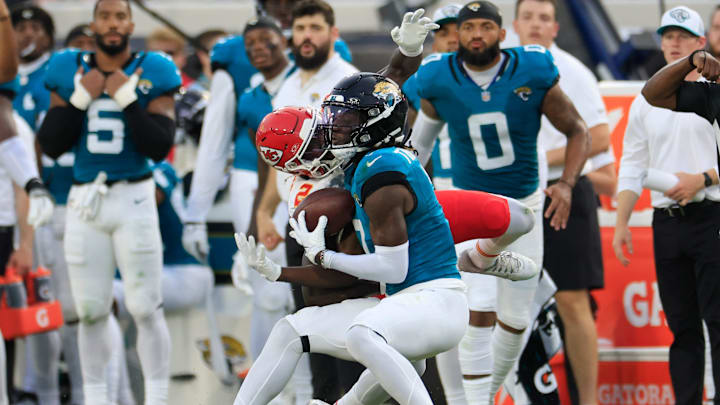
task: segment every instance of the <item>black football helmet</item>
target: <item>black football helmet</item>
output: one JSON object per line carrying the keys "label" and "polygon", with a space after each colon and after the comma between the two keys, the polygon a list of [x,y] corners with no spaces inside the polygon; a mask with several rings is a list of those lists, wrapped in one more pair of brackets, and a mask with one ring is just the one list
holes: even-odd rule
{"label": "black football helmet", "polygon": [[384,145],[394,144],[403,135],[409,103],[397,84],[381,74],[361,72],[348,76],[340,81],[322,103],[322,119],[316,131],[323,137],[324,148],[332,150],[334,156],[343,160],[345,165],[358,153]]}
{"label": "black football helmet", "polygon": [[187,89],[183,89],[176,97],[175,109],[178,134],[178,140],[185,136],[194,140],[198,145],[205,112],[209,98],[209,92],[197,86],[192,86]]}

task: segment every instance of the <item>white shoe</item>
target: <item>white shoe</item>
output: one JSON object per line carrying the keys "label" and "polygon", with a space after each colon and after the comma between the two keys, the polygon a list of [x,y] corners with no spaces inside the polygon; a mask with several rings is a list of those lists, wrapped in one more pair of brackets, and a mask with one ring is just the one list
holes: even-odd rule
{"label": "white shoe", "polygon": [[316,399],[312,399],[308,404],[309,405],[331,405],[321,400]]}
{"label": "white shoe", "polygon": [[538,274],[539,270],[533,261],[525,256],[514,252],[506,251],[501,252],[497,257],[495,261],[490,267],[483,269],[477,267],[472,261],[469,256],[469,250],[475,247],[463,251],[458,261],[458,268],[462,271],[490,275],[514,281],[526,280],[531,278]]}

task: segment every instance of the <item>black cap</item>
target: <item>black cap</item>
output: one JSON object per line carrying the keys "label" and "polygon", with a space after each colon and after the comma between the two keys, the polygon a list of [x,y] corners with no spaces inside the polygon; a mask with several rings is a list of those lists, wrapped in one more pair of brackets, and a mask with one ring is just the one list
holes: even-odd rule
{"label": "black cap", "polygon": [[82,36],[86,36],[92,38],[94,34],[91,30],[88,24],[80,24],[71,29],[67,35],[64,44],[67,47],[71,41],[78,37]]}
{"label": "black cap", "polygon": [[246,25],[243,31],[243,36],[254,29],[267,28],[271,29],[275,31],[282,36],[282,31],[278,22],[274,18],[264,15],[255,18],[249,21]]}
{"label": "black cap", "polygon": [[474,1],[467,4],[459,11],[457,19],[458,28],[465,20],[476,18],[490,19],[502,27],[502,16],[500,11],[496,5],[488,1]]}
{"label": "black cap", "polygon": [[11,18],[13,26],[25,20],[34,20],[39,22],[43,27],[50,38],[50,39],[54,41],[55,27],[51,16],[43,9],[34,5],[24,5],[17,8],[14,8],[11,13]]}

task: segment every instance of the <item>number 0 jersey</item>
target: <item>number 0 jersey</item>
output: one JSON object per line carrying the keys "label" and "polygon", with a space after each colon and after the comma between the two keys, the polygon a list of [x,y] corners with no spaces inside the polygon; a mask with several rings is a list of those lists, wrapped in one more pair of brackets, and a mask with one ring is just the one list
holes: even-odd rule
{"label": "number 0 jersey", "polygon": [[405,216],[409,245],[409,266],[406,278],[401,284],[386,284],[386,292],[390,295],[416,284],[442,278],[460,278],[453,239],[448,222],[435,195],[433,186],[423,167],[411,151],[394,147],[389,147],[376,150],[367,154],[356,164],[347,169],[345,173],[345,188],[351,192],[355,203],[355,216],[353,222],[358,239],[366,253],[373,253],[375,249],[370,232],[370,221],[362,206],[368,194],[385,184],[404,183],[414,196],[416,204],[414,210]]}
{"label": "number 0 jersey", "polygon": [[419,97],[431,102],[439,115],[447,124],[451,141],[452,177],[454,186],[462,189],[479,190],[516,198],[528,197],[539,187],[537,139],[542,115],[542,102],[548,90],[558,82],[559,74],[549,51],[538,44],[503,50],[505,57],[497,78],[485,89],[477,85],[469,76],[456,53],[429,55],[415,74]]}
{"label": "number 0 jersey", "polygon": [[[94,181],[99,171],[106,171],[109,180],[121,180],[137,178],[151,173],[149,159],[138,152],[134,143],[130,136],[121,107],[108,95],[104,93],[89,105],[80,138],[74,148],[75,162],[73,172],[74,180],[82,183]],[[155,52],[139,52],[133,54],[122,70],[130,77],[139,67],[143,69],[136,90],[139,104],[144,108],[155,98],[175,92],[182,85],[179,72],[171,59],[163,54]],[[71,49],[57,53],[51,58],[46,79],[46,85],[48,89],[55,92],[63,99],[68,102],[74,90],[74,76],[80,66],[83,74],[95,67],[94,54]]]}

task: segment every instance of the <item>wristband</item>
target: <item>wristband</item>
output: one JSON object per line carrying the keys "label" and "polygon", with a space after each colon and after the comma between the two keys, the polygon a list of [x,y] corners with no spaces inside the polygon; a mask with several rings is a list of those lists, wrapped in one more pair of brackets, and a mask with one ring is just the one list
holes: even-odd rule
{"label": "wristband", "polygon": [[[690,65],[693,69],[695,69],[699,66],[697,66],[693,63],[694,55],[697,53],[701,52],[705,52],[704,50],[700,49],[693,51],[688,58],[688,61]],[[705,57],[706,59],[706,56]]]}
{"label": "wristband", "polygon": [[140,77],[136,74],[132,74],[128,79],[128,81],[118,88],[113,97],[113,98],[120,106],[123,109],[137,100],[137,95],[135,90]]}
{"label": "wristband", "polygon": [[712,180],[710,176],[705,172],[703,172],[704,180],[704,185],[705,187],[709,187],[712,186]]}
{"label": "wristband", "polygon": [[24,187],[25,191],[29,196],[30,192],[36,189],[41,189],[45,190],[46,188],[42,181],[38,178],[33,178],[28,181]]}

